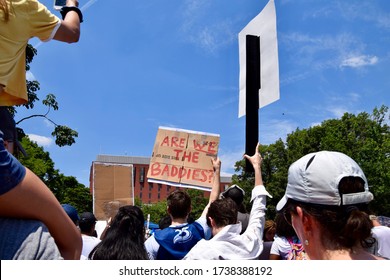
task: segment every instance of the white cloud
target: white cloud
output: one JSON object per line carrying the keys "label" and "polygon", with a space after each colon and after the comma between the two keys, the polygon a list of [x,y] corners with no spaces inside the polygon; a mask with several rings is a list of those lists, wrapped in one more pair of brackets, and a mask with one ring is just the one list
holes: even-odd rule
{"label": "white cloud", "polygon": [[377,56],[361,55],[360,56],[356,56],[347,58],[343,60],[340,66],[341,67],[347,67],[356,68],[363,67],[369,65],[374,65],[378,63],[378,58]]}
{"label": "white cloud", "polygon": [[54,139],[43,136],[32,134],[28,134],[29,139],[34,142],[36,142],[39,146],[48,147],[52,145],[53,144],[53,140]]}
{"label": "white cloud", "polygon": [[199,47],[210,54],[215,54],[223,47],[230,44],[238,39],[231,20],[219,20],[212,23],[212,18],[206,17],[206,11],[210,9],[211,2],[207,0],[189,0],[184,3],[183,16],[183,22],[181,26],[181,32],[186,35],[182,38]]}
{"label": "white cloud", "polygon": [[241,160],[243,157],[244,152],[243,150],[233,151],[226,151],[220,150],[219,153],[219,157],[221,160],[221,175],[226,176],[230,176],[228,175],[234,174],[234,166],[236,162]]}
{"label": "white cloud", "polygon": [[294,60],[293,63],[304,65],[312,65],[311,69],[315,69],[320,70],[339,67],[340,63],[344,58],[353,54],[360,54],[364,51],[365,45],[352,35],[348,33],[343,33],[336,36],[312,36],[294,32],[296,33],[285,34],[281,34],[280,43],[284,45],[291,54],[291,58]]}
{"label": "white cloud", "polygon": [[50,128],[54,128],[55,126],[52,122],[45,118],[44,120],[43,120],[46,126],[46,127]]}
{"label": "white cloud", "polygon": [[31,71],[27,71],[26,74],[26,79],[30,81],[32,81],[36,80],[35,76],[34,75]]}
{"label": "white cloud", "polygon": [[292,133],[298,126],[298,124],[288,120],[282,120],[278,119],[277,121],[276,119],[263,124],[261,120],[260,121],[260,130],[259,128],[260,143],[263,144],[268,145],[274,143],[281,138],[284,142],[286,139],[288,134]]}
{"label": "white cloud", "polygon": [[321,124],[321,122],[314,122],[316,123],[312,123],[310,126],[310,127],[314,127],[322,125]]}
{"label": "white cloud", "polygon": [[378,5],[380,1],[365,0],[367,1],[359,0],[354,3],[351,1],[327,1],[321,8],[316,6],[315,8],[309,9],[303,12],[303,18],[326,18],[331,19],[335,17],[339,18],[343,18],[345,20],[353,22],[357,21],[357,20],[376,24],[379,28],[390,29],[390,17],[386,10],[385,10],[379,5]]}
{"label": "white cloud", "polygon": [[331,106],[327,108],[327,112],[328,110],[333,116],[337,118],[341,118],[344,114],[345,113],[350,111],[346,108],[341,106],[338,107],[336,106]]}

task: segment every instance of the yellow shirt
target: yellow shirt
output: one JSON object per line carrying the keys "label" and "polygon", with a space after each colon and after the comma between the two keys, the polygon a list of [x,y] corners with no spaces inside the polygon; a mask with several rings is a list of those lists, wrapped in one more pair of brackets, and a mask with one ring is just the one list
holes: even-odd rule
{"label": "yellow shirt", "polygon": [[3,85],[3,92],[0,86],[0,106],[11,106],[26,103],[28,99],[27,95],[26,74],[26,47],[29,39],[33,37],[37,37],[42,41],[48,41],[53,38],[61,23],[60,19],[54,15],[42,4],[35,0],[14,0],[6,2],[9,4],[9,20],[5,23],[3,11],[0,9],[0,85]]}

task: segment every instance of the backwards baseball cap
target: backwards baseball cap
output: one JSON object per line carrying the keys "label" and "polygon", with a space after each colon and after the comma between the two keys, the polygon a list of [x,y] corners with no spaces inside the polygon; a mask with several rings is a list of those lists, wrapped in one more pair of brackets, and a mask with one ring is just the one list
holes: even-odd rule
{"label": "backwards baseball cap", "polygon": [[[277,205],[276,210],[279,211],[286,205],[288,198],[301,202],[314,204],[334,206],[347,205],[353,205],[363,203],[367,203],[373,200],[373,195],[369,190],[367,180],[362,170],[356,162],[345,154],[339,152],[325,151],[319,151],[321,152],[311,153],[304,156],[292,164],[288,171],[288,182],[285,194]],[[364,191],[356,193],[342,194],[339,193],[338,186],[342,178],[351,176],[361,178],[364,182]]]}
{"label": "backwards baseball cap", "polygon": [[14,119],[11,114],[6,107],[0,107],[0,130],[3,134],[3,140],[14,142],[15,146],[16,149],[22,152],[22,153],[25,157],[27,154],[18,140],[16,126]]}
{"label": "backwards baseball cap", "polygon": [[79,223],[80,225],[85,223],[86,224],[92,224],[96,222],[97,220],[94,214],[90,212],[85,212],[81,214],[80,217]]}
{"label": "backwards baseball cap", "polygon": [[227,188],[224,192],[221,193],[220,197],[225,198],[230,198],[238,205],[240,205],[243,201],[245,195],[245,191],[237,185],[231,185],[231,186]]}

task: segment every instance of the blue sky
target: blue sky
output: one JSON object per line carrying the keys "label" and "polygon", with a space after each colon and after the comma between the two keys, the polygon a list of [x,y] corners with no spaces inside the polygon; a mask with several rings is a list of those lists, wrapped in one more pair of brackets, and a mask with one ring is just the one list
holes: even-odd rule
{"label": "blue sky", "polygon": [[[42,44],[35,38],[30,43],[37,47],[38,54],[31,65],[29,76],[39,81],[42,87],[38,94],[42,100],[49,92],[56,95],[61,109],[48,114],[52,120],[77,130],[79,134],[75,144],[69,147],[57,147],[51,135],[52,125],[42,119],[30,119],[19,124],[28,135],[50,153],[57,169],[66,176],[73,176],[88,187],[90,167],[98,154],[138,156],[150,157],[159,125],[220,134],[219,155],[222,161],[222,171],[227,174],[234,174],[234,163],[242,158],[245,147],[245,117],[238,118],[239,67],[238,34],[267,4],[268,0],[109,0],[80,0],[80,7],[84,7],[84,18],[80,42],[70,45],[54,41]],[[308,128],[330,118],[339,118],[346,112],[356,114],[363,111],[371,113],[374,107],[390,104],[390,2],[386,0],[350,0],[346,1],[316,0],[275,0],[277,23],[279,59],[280,100],[260,109],[260,143],[270,144],[299,128]],[[35,113],[46,113],[45,109],[37,104],[34,110],[19,109],[16,120]],[[54,11],[52,0],[40,1]]]}

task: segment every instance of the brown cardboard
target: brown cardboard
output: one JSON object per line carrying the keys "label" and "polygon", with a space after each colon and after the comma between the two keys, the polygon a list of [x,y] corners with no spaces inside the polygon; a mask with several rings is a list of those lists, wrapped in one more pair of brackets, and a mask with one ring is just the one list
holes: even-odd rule
{"label": "brown cardboard", "polygon": [[187,130],[164,128],[160,127],[157,134],[148,172],[147,178],[162,182],[167,184],[172,183],[194,186],[199,186],[207,188],[212,188],[213,168],[211,158],[217,156],[219,145],[219,135]]}
{"label": "brown cardboard", "polygon": [[115,215],[119,207],[125,205],[133,205],[132,169],[132,165],[114,165],[95,162],[93,165],[94,187],[93,185],[94,205],[94,214],[98,220],[107,220]]}

